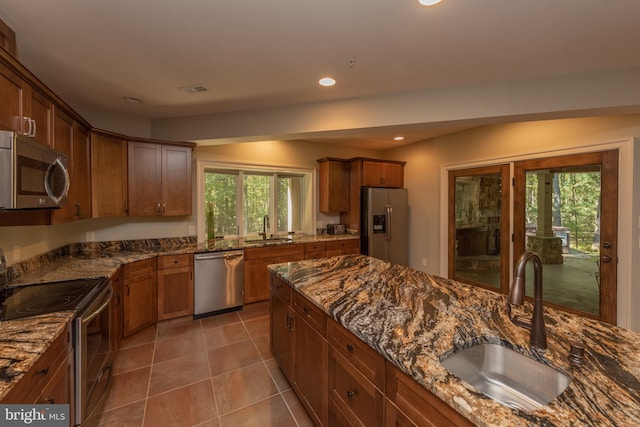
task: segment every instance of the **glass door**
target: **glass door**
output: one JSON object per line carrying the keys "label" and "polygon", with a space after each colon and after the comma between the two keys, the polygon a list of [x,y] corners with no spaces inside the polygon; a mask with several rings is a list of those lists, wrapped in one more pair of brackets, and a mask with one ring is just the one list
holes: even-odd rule
{"label": "glass door", "polygon": [[509,246],[510,242],[509,221],[509,164],[449,171],[449,239],[448,274],[450,278],[505,293],[509,285]]}

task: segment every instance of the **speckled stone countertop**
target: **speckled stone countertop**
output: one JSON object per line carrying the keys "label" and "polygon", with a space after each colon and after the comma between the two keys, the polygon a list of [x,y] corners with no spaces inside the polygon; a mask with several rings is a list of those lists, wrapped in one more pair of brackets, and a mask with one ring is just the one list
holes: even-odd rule
{"label": "speckled stone countertop", "polygon": [[[121,265],[162,255],[197,253],[266,246],[358,238],[350,235],[322,236],[297,235],[288,242],[246,242],[242,239],[228,240],[216,240],[214,246],[203,244],[199,245],[191,238],[151,239],[147,240],[85,243],[70,245],[24,262],[9,268],[9,285],[26,285],[94,277],[112,277]],[[0,400],[4,397],[15,383],[22,377],[41,355],[55,340],[73,318],[74,312],[63,312],[53,314],[0,322]]]}
{"label": "speckled stone countertop", "polygon": [[15,383],[19,381],[28,370],[33,366],[35,362],[52,344],[74,317],[74,311],[66,311],[48,315],[43,315],[9,321],[0,322],[0,401],[4,398]]}
{"label": "speckled stone countertop", "polygon": [[[640,334],[606,324],[545,307],[548,342],[548,350],[530,350],[529,332],[512,324],[506,312],[506,297],[489,291],[360,255],[351,255],[323,259],[271,265],[269,269],[386,358],[476,425],[489,426],[640,426]],[[481,342],[495,343],[512,347],[519,352],[569,374],[572,379],[568,389],[542,409],[529,412],[509,408],[487,397],[446,371],[439,361],[451,353]],[[582,366],[571,365],[568,360],[569,342],[581,341],[586,344],[586,363]],[[531,315],[531,305],[527,302],[523,308],[517,307],[518,314]]]}

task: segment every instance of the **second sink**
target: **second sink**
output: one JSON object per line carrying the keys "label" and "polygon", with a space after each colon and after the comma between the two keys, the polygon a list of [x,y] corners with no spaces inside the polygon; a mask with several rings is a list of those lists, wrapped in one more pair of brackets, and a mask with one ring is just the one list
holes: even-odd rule
{"label": "second sink", "polygon": [[571,378],[558,370],[523,355],[509,348],[496,344],[484,343],[467,348],[451,355],[440,362],[452,374],[471,385],[479,391],[490,397],[511,408],[529,411],[539,409],[548,404],[565,390],[569,385]]}

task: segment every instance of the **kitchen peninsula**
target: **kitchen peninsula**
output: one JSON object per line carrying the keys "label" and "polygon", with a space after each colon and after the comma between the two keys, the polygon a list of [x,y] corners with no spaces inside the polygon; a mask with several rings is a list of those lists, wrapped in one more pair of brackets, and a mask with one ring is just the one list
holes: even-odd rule
{"label": "kitchen peninsula", "polygon": [[[323,346],[316,347],[316,352],[325,351],[328,355],[307,355],[323,361],[329,372],[317,374],[317,388],[326,388],[309,397],[299,396],[302,403],[319,402],[314,408],[317,424],[359,417],[358,422],[374,413],[379,415],[372,423],[390,425],[390,413],[403,411],[402,402],[398,404],[397,375],[407,374],[413,384],[432,394],[446,404],[443,420],[447,421],[446,410],[461,414],[465,420],[454,422],[460,425],[470,422],[482,426],[576,426],[627,426],[640,424],[640,334],[550,308],[544,308],[548,337],[548,350],[530,350],[528,332],[512,324],[506,312],[506,297],[485,290],[360,255],[355,255],[273,265],[269,267],[272,274],[272,349],[284,372],[291,374],[290,359],[298,357],[295,352],[278,355],[283,328],[278,327],[278,308],[283,300],[289,299],[290,311],[286,318],[289,331],[312,328],[325,336]],[[509,408],[483,395],[445,370],[440,361],[452,353],[482,342],[510,346],[518,352],[568,374],[572,379],[567,389],[547,406],[531,412]],[[379,382],[374,363],[349,363],[336,343],[344,341],[339,332],[342,327],[373,351],[367,360],[383,357],[385,374]],[[586,359],[583,365],[573,365],[568,361],[569,343],[582,340],[586,347]],[[346,366],[341,372],[354,372],[354,387],[340,391],[342,379],[335,374],[339,365]],[[354,411],[345,417],[345,407],[338,401],[343,398],[350,402],[346,411]],[[370,404],[358,406],[356,401],[371,397]],[[432,411],[423,405],[421,410],[428,419]],[[349,343],[346,351],[355,354],[354,343]],[[528,317],[532,309],[527,302],[525,309]]]}

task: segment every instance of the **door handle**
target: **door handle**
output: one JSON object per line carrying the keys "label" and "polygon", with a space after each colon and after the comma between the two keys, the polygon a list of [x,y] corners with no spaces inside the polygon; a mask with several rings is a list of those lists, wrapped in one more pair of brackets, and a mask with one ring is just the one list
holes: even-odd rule
{"label": "door handle", "polygon": [[606,255],[601,257],[601,262],[607,263],[611,262],[612,259],[611,256]]}

